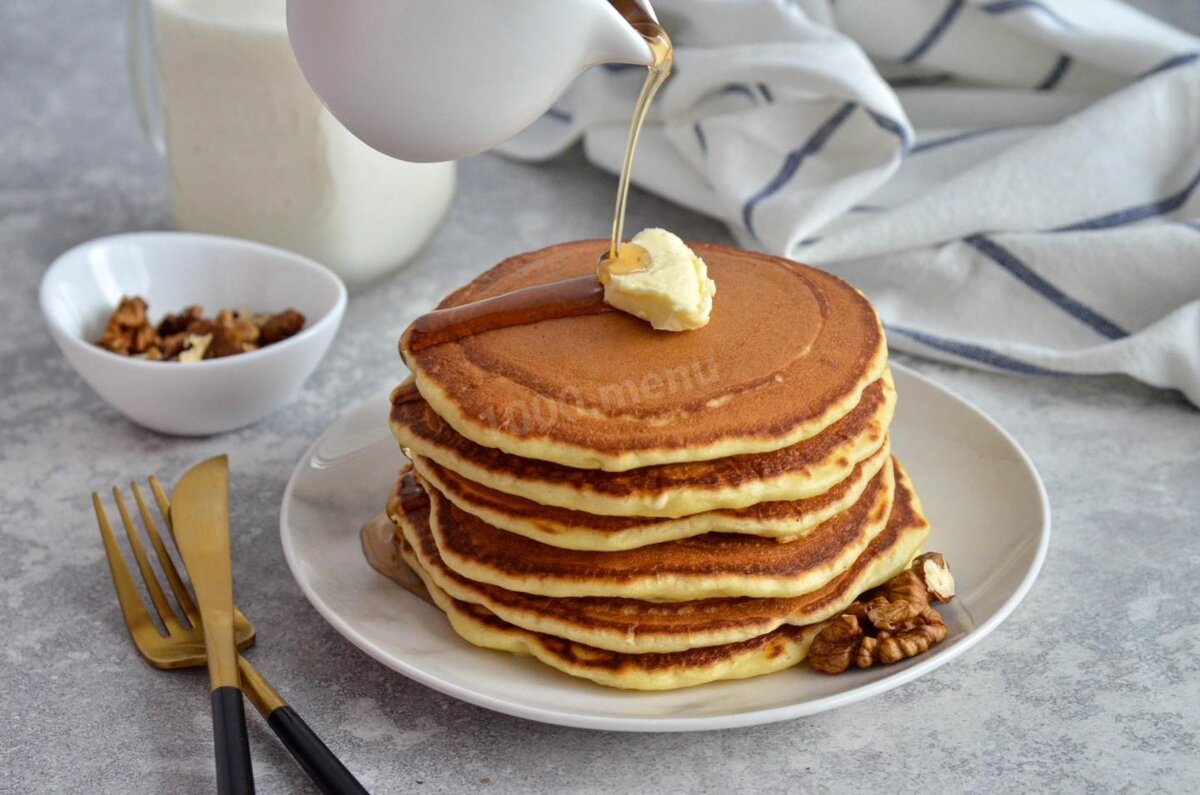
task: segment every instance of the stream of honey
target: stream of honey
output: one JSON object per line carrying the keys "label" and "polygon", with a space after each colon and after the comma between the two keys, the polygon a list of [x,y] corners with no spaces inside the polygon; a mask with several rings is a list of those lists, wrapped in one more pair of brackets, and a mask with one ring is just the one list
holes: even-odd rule
{"label": "stream of honey", "polygon": [[417,319],[407,332],[406,348],[413,352],[495,329],[530,324],[546,320],[602,313],[612,309],[603,301],[603,286],[609,283],[612,275],[642,272],[649,266],[649,254],[642,246],[622,241],[631,174],[637,143],[650,105],[657,91],[670,74],[673,64],[673,47],[665,31],[632,0],[609,0],[612,5],[645,40],[652,56],[647,75],[635,106],[619,178],[609,250],[599,258],[595,275],[563,280],[514,291],[500,296],[426,314]]}
{"label": "stream of honey", "polygon": [[671,42],[665,31],[632,0],[611,0],[609,1],[644,39],[650,48],[652,59],[648,67],[648,73],[635,106],[619,177],[609,251],[600,261],[597,274],[601,283],[607,283],[609,275],[644,271],[648,264],[648,254],[643,248],[634,244],[623,244],[623,231],[632,167],[639,136],[652,100],[669,75],[673,67],[674,53]]}

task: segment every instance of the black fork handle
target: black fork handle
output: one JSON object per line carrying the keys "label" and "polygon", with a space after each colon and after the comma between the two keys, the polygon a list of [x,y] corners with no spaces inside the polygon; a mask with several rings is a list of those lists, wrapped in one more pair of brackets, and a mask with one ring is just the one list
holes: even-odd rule
{"label": "black fork handle", "polygon": [[220,795],[251,795],[255,791],[241,689],[233,686],[220,686],[211,691],[216,768],[217,790]]}
{"label": "black fork handle", "polygon": [[323,795],[368,795],[367,791],[326,745],[301,718],[291,706],[284,705],[273,710],[267,719],[270,726]]}

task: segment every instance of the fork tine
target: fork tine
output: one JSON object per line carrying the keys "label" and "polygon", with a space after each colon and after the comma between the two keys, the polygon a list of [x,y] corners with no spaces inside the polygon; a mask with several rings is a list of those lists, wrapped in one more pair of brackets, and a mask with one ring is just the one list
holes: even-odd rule
{"label": "fork tine", "polygon": [[[166,527],[167,533],[174,541],[174,533],[170,515],[170,507],[168,498],[160,482],[155,475],[150,475],[148,480],[158,508]],[[246,647],[254,643],[254,627],[235,605],[234,610],[234,626],[241,643],[245,643]],[[199,612],[187,589],[181,582],[186,601],[184,605],[187,615],[193,626],[198,626],[200,622]],[[178,578],[178,570],[172,565],[170,569]]]}
{"label": "fork tine", "polygon": [[145,626],[153,627],[157,634],[158,630],[151,620],[140,595],[137,590],[130,572],[126,565],[98,493],[92,492],[92,499],[110,571],[121,609],[136,645],[138,639],[134,627]]}
{"label": "fork tine", "polygon": [[[179,604],[191,624],[195,627],[199,621],[198,610],[163,542],[148,507],[136,482],[131,482],[132,491],[143,523],[162,569]],[[159,502],[159,495],[162,491],[155,476],[150,476],[150,484],[161,511],[163,503],[166,501],[165,494]],[[167,515],[163,512],[164,521]]]}
{"label": "fork tine", "polygon": [[170,516],[170,508],[169,501],[161,484],[155,475],[150,475],[148,480],[160,514],[163,518],[167,528],[168,533],[174,538],[173,525]]}
{"label": "fork tine", "polygon": [[168,634],[183,630],[182,626],[168,602],[149,563],[135,526],[127,510],[120,490],[113,486],[113,494],[138,566],[151,597],[152,602],[160,618],[163,622]]}

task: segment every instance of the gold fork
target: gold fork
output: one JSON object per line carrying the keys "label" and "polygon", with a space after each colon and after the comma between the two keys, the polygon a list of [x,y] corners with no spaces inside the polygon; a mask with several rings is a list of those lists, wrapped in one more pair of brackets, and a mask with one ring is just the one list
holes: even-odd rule
{"label": "gold fork", "polygon": [[[93,491],[92,499],[117,597],[132,639],[141,657],[152,666],[163,669],[204,666],[206,662],[204,635],[199,610],[167,550],[137,483],[131,481],[130,486],[137,509],[158,561],[183,615],[179,616],[170,604],[156,575],[119,489],[113,486],[112,493],[134,557],[154,609],[165,630],[165,636],[155,625],[127,566],[99,495]],[[300,765],[323,793],[367,793],[364,788],[247,659],[239,654],[238,661],[241,688]],[[255,631],[248,619],[235,608],[234,617],[234,635],[239,650],[247,648],[255,642]],[[157,478],[150,475],[149,484],[159,511],[170,531],[169,501]]]}

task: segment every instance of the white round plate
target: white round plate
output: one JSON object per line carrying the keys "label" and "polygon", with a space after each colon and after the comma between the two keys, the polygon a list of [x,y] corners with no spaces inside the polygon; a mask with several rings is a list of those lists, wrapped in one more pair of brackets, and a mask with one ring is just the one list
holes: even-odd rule
{"label": "white round plate", "polygon": [[498,712],[554,724],[597,729],[633,731],[692,731],[755,725],[817,713],[885,692],[931,671],[965,652],[1004,620],[1030,588],[1045,557],[1051,520],[1045,490],[1033,465],[1014,440],[992,420],[960,398],[902,366],[892,365],[900,401],[892,430],[893,448],[906,466],[934,528],[927,547],[945,552],[957,579],[958,597],[943,609],[951,635],[931,653],[896,665],[828,677],[801,666],[766,676],[659,693],[620,691],[564,675],[530,658],[473,647],[454,633],[440,611],[369,568],[360,549],[359,528],[381,510],[403,458],[386,425],[387,396],[366,401],[341,418],[313,445],[296,467],[284,495],[281,514],[282,544],[293,575],[312,604],[334,628],[378,661],[436,690]]}

